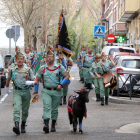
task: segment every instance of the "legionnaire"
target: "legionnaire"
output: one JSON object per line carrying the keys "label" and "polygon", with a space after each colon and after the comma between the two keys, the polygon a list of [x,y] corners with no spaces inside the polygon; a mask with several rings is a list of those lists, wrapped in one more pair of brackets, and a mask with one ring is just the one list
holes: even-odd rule
{"label": "legionnaire", "polygon": [[20,107],[22,103],[22,118],[21,129],[21,133],[25,133],[25,125],[28,115],[28,111],[30,103],[31,96],[29,86],[26,86],[25,82],[28,80],[34,80],[35,77],[34,76],[32,70],[28,67],[24,65],[23,64],[25,60],[24,61],[24,56],[23,54],[19,52],[16,56],[16,58],[15,56],[17,64],[14,68],[10,69],[6,83],[6,90],[7,94],[10,94],[9,87],[9,83],[12,78],[14,86],[13,90],[14,106],[14,117],[15,127],[14,125],[13,130],[18,136],[20,133],[19,127],[20,117]]}
{"label": "legionnaire", "polygon": [[[60,99],[62,92],[62,88],[66,85],[68,85],[70,81],[69,82],[69,77],[67,73],[66,72],[65,68],[61,65],[57,64],[59,63],[54,63],[55,57],[54,58],[54,54],[50,49],[47,53],[47,58],[46,56],[47,63],[41,67],[40,68],[37,73],[36,80],[38,83],[42,77],[43,81],[43,85],[42,94],[44,108],[43,113],[43,117],[45,125],[43,129],[44,132],[45,130],[45,133],[49,133],[49,123],[50,117],[51,115],[52,123],[51,128],[51,132],[55,132],[56,131],[55,126],[56,121],[58,116],[58,108],[60,103]],[[62,77],[64,77],[65,78],[61,80]]]}
{"label": "legionnaire", "polygon": [[106,54],[103,52],[102,51],[101,57],[101,61],[97,63],[97,66],[95,71],[97,72],[95,72],[96,76],[100,79],[98,79],[100,90],[101,104],[103,107],[104,103],[104,95],[105,97],[105,104],[108,105],[108,98],[110,89],[106,87],[105,86],[103,82],[103,78],[105,73],[109,72],[110,68],[115,66],[114,62],[112,59],[111,60],[109,55],[108,57],[110,60],[107,60]]}
{"label": "legionnaire", "polygon": [[96,54],[95,58],[95,62],[93,62],[92,67],[90,69],[90,75],[92,76],[94,85],[95,87],[96,101],[101,101],[100,96],[100,91],[98,81],[98,79],[95,73],[96,67],[97,67],[97,63],[101,62],[100,61],[101,55],[100,54]]}
{"label": "legionnaire", "polygon": [[79,53],[78,52],[77,59],[77,65],[79,68],[79,72],[80,80],[79,81],[84,83],[83,75],[83,71],[81,69],[81,60],[82,50],[83,46],[82,46]]}
{"label": "legionnaire", "polygon": [[[13,56],[9,61],[7,65],[8,67],[13,63],[17,64],[15,56]],[[20,51],[20,47],[18,46],[16,46],[15,51],[17,55]]]}
{"label": "legionnaire", "polygon": [[92,66],[92,64],[95,60],[95,56],[94,55],[90,55],[92,54],[92,50],[90,49],[89,48],[88,54],[84,55],[82,59],[82,65],[83,63],[82,68],[84,77],[85,85],[87,88],[88,89],[92,89],[92,80],[93,80],[89,72],[89,70]]}

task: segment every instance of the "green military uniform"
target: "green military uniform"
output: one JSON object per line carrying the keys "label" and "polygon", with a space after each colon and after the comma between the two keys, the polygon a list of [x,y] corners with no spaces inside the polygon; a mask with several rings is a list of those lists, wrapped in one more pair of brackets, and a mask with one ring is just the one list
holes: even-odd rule
{"label": "green military uniform", "polygon": [[29,86],[28,88],[25,84],[26,80],[33,80],[35,78],[33,73],[31,69],[29,67],[25,66],[24,66],[22,71],[19,70],[17,64],[15,67],[11,69],[8,75],[8,78],[13,79],[14,87],[13,91],[14,103],[14,120],[15,122],[19,122],[20,120],[20,107],[22,103],[22,121],[25,122],[26,122],[26,120],[28,116],[28,111],[30,103],[31,96]]}
{"label": "green military uniform", "polygon": [[[104,66],[106,70],[107,73],[109,71],[112,66],[113,68],[113,66],[110,60],[106,60],[106,61],[104,64],[101,60],[97,65],[96,72],[102,77],[98,79],[99,84],[100,88],[100,94],[101,100],[105,101],[104,100],[104,95],[107,99],[108,98],[110,89],[106,87],[105,86],[103,82],[103,77],[104,79],[103,75],[104,77],[104,72],[102,66],[100,65],[104,65]],[[103,105],[102,103],[101,105]]]}
{"label": "green military uniform", "polygon": [[[79,68],[79,73],[80,79],[83,79],[83,71],[81,69],[81,64]],[[82,51],[78,53],[77,58],[80,59],[80,63],[81,61],[81,57]]]}
{"label": "green military uniform", "polygon": [[[91,88],[91,85],[93,80],[90,74],[89,68],[90,69],[92,66],[92,64],[95,60],[95,56],[94,55],[90,57],[89,58],[88,54],[87,54],[83,56],[84,62],[83,66],[84,64],[83,76],[84,74],[84,80],[86,84],[87,84],[87,88]],[[88,85],[89,83],[90,85],[89,87]]]}
{"label": "green military uniform", "polygon": [[[98,79],[96,78],[94,78],[93,81],[95,88],[95,94],[100,94],[99,86],[98,81]],[[97,63],[95,62],[93,62],[92,66],[89,71],[91,76],[93,76],[97,77],[95,73],[95,70],[97,66]]]}
{"label": "green military uniform", "polygon": [[[44,107],[43,116],[44,120],[49,119],[50,119],[50,115],[52,120],[57,120],[58,114],[58,108],[60,103],[60,99],[62,92],[62,90],[58,91],[55,89],[54,91],[53,88],[57,88],[58,85],[60,81],[58,80],[60,79],[59,76],[59,69],[60,69],[61,73],[61,77],[62,79],[62,74],[63,76],[66,71],[65,69],[61,64],[60,68],[59,68],[53,71],[51,71],[47,70],[48,66],[47,64],[46,64],[41,67],[40,68],[37,73],[37,76],[43,79],[43,84],[44,86],[42,90],[42,95]],[[59,65],[58,63],[54,63],[53,69],[57,68]]]}

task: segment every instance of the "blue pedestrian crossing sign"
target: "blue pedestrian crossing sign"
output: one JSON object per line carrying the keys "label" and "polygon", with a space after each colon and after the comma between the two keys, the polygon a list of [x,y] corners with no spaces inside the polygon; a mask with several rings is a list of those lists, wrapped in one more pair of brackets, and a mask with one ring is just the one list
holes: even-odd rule
{"label": "blue pedestrian crossing sign", "polygon": [[105,37],[105,26],[94,26],[94,37]]}

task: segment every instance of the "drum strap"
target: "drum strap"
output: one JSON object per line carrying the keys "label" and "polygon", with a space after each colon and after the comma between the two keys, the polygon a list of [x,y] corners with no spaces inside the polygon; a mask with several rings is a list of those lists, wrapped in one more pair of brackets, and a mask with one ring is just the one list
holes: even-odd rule
{"label": "drum strap", "polygon": [[101,62],[99,62],[103,70],[103,72],[106,72],[105,68]]}

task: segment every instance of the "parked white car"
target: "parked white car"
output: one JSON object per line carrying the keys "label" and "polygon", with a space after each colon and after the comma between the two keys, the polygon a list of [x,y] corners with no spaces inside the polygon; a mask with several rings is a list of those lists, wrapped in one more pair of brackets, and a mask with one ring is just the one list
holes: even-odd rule
{"label": "parked white car", "polygon": [[[119,88],[121,88],[123,84],[126,80],[128,78],[129,74],[135,75],[136,74],[140,74],[140,54],[139,57],[136,53],[136,56],[129,56],[131,55],[126,56],[122,56],[118,57],[119,58],[115,60],[115,67],[110,70],[110,72],[114,73],[113,74],[117,75],[118,71],[120,74],[121,72],[123,73],[119,75],[122,77],[117,79],[119,80]],[[112,95],[116,95],[117,93],[117,87],[116,89],[112,91]],[[130,79],[128,79],[128,82],[127,80],[126,84],[130,84]],[[135,85],[134,89],[137,89]],[[123,83],[122,81],[123,79]],[[123,74],[124,73],[126,74]]]}
{"label": "parked white car", "polygon": [[[104,52],[105,52],[106,55],[111,55],[115,52],[124,52],[135,53],[136,55],[136,51],[135,48],[127,47],[126,45],[122,46],[124,45],[120,45],[116,46],[106,46],[103,48],[101,53]],[[128,46],[129,46],[129,45],[128,44]],[[130,44],[130,46],[131,46],[131,45]]]}

